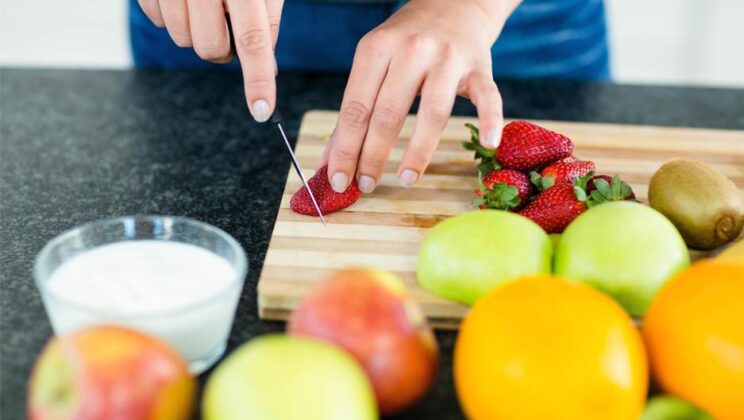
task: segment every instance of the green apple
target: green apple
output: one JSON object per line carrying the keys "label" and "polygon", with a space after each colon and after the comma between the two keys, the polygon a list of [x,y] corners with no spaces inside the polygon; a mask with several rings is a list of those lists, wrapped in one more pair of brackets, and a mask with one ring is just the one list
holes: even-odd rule
{"label": "green apple", "polygon": [[591,285],[615,298],[631,315],[642,316],[656,294],[669,278],[689,265],[689,254],[684,241],[672,223],[658,211],[637,202],[624,201],[606,203],[590,209],[574,220],[564,232],[556,250],[555,259],[555,274]]}
{"label": "green apple", "polygon": [[711,416],[690,403],[681,399],[669,396],[658,396],[652,398],[648,401],[644,410],[639,420],[713,420]]}
{"label": "green apple", "polygon": [[419,284],[429,291],[440,296],[470,305],[495,286],[522,275],[550,273],[552,246],[548,236],[541,227],[523,216],[499,210],[477,210],[447,219],[433,227],[426,235],[421,247],[418,261],[417,276]]}
{"label": "green apple", "polygon": [[274,334],[256,338],[237,349],[217,367],[209,379],[205,388],[202,407],[204,418],[208,420],[300,419],[307,420],[369,420],[377,418],[376,402],[371,385],[362,368],[349,354],[337,347],[318,340]]}

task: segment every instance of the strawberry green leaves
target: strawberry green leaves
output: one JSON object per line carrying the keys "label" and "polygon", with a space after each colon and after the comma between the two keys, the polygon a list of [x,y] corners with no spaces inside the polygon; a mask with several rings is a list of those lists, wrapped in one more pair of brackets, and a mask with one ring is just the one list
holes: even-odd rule
{"label": "strawberry green leaves", "polygon": [[609,176],[596,176],[590,179],[587,185],[586,190],[589,195],[588,206],[591,207],[607,202],[613,201],[634,200],[636,196],[628,184],[621,180],[619,176],[615,175],[608,183]]}
{"label": "strawberry green leaves", "polygon": [[477,167],[479,174],[487,174],[495,169],[499,169],[500,165],[496,161],[496,151],[493,149],[486,149],[481,143],[479,139],[479,128],[469,122],[464,125],[470,130],[471,138],[469,142],[463,142],[462,145],[466,150],[474,151],[474,159],[480,161]]}
{"label": "strawberry green leaves", "polygon": [[487,188],[482,182],[479,182],[479,187],[484,193],[482,197],[475,197],[472,202],[475,207],[503,210],[508,210],[519,206],[521,202],[518,189],[516,187],[501,183],[494,184],[491,188]]}
{"label": "strawberry green leaves", "polygon": [[533,192],[533,188],[529,181],[528,177],[523,173],[515,170],[505,169],[495,169],[484,175],[479,172],[478,187],[475,192],[477,196],[473,202],[477,207],[504,210],[517,210],[525,204]]}
{"label": "strawberry green leaves", "polygon": [[555,184],[555,176],[541,176],[538,172],[534,171],[530,173],[530,179],[532,184],[536,187],[538,191],[542,191],[547,189],[551,187]]}

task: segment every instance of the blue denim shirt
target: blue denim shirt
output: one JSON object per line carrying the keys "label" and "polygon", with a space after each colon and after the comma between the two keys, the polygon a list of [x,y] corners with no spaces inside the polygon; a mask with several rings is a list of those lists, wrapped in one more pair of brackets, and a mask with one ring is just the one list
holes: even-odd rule
{"label": "blue denim shirt", "polygon": [[[533,78],[603,79],[609,78],[609,58],[604,4],[602,0],[525,0],[510,17],[492,49],[494,75],[498,77]],[[403,3],[323,2],[307,0],[287,0],[284,5],[279,38],[276,51],[277,63],[280,70],[317,70],[346,71],[350,69],[355,47],[362,36],[387,19]],[[135,66],[142,68],[189,68],[238,67],[237,61],[223,65],[204,62],[190,49],[183,49],[175,46],[164,29],[156,28],[143,13],[135,0],[130,0],[130,33]]]}

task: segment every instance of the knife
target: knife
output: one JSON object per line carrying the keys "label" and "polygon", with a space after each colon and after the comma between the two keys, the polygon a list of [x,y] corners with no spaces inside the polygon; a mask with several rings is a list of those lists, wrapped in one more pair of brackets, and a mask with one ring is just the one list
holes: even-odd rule
{"label": "knife", "polygon": [[297,174],[308,192],[312,202],[324,226],[326,222],[312,190],[311,189],[303,173],[297,160],[291,145],[281,124],[281,116],[276,108],[271,118],[271,122],[275,124],[279,131],[289,153],[292,164]]}
{"label": "knife", "polygon": [[[286,146],[289,153],[292,164],[297,174],[306,188],[323,225],[326,225],[326,222],[314,195],[298,163],[291,145],[281,124],[281,116],[276,105],[270,121],[276,125]],[[235,44],[235,39],[232,28],[231,20],[228,13],[226,13],[225,17],[230,40],[230,50],[233,55],[237,56]]]}

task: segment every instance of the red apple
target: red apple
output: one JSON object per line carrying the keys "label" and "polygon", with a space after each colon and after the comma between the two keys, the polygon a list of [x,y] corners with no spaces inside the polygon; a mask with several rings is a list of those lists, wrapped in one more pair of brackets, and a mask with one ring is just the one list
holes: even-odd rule
{"label": "red apple", "polygon": [[379,411],[384,414],[392,414],[400,411],[417,401],[432,385],[436,375],[438,360],[438,351],[435,338],[419,307],[396,276],[387,272],[369,269],[355,269],[338,272],[313,290],[302,300],[290,319],[288,326],[288,333],[322,339],[333,343],[347,350],[361,363],[369,377],[376,395]]}
{"label": "red apple", "polygon": [[81,330],[60,338],[53,338],[46,346],[36,363],[30,380],[28,400],[28,415],[31,420],[61,420],[66,419],[91,420],[188,419],[193,412],[196,387],[195,380],[188,371],[186,364],[178,353],[154,338],[126,328],[110,326],[98,326]]}

